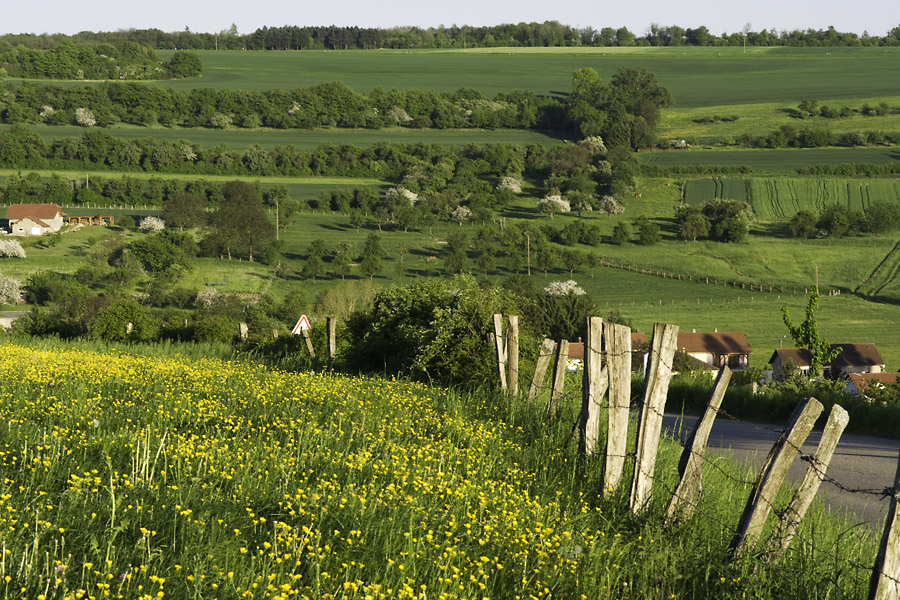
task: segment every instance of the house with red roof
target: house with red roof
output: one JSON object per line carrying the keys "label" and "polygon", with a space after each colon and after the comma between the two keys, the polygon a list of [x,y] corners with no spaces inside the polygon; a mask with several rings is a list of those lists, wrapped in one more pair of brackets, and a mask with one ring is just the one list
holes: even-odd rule
{"label": "house with red roof", "polygon": [[43,204],[13,204],[7,207],[8,230],[10,234],[22,236],[39,235],[57,232],[63,227],[65,215],[57,204],[53,203]]}
{"label": "house with red roof", "polygon": [[[833,344],[829,347],[842,349],[831,362],[823,367],[822,375],[832,379],[847,377],[852,374],[873,373],[883,373],[885,369],[885,362],[874,344],[868,343],[844,343]],[[808,373],[811,362],[811,356],[808,350],[804,348],[780,348],[775,350],[769,361],[772,366],[773,372],[777,374],[787,367]]]}
{"label": "house with red roof", "polygon": [[871,390],[881,390],[888,386],[897,382],[900,373],[895,372],[889,373],[881,372],[883,373],[853,373],[849,375],[849,379],[844,393],[851,393],[866,397]]}
{"label": "house with red roof", "polygon": [[718,369],[723,366],[728,366],[731,371],[740,371],[746,369],[752,349],[746,337],[743,332],[695,332],[679,333],[677,337],[677,350],[686,354],[712,368]]}

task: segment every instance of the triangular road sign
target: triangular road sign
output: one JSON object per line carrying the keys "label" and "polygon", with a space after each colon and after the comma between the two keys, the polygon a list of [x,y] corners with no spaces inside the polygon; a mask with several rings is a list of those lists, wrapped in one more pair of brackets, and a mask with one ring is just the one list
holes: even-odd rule
{"label": "triangular road sign", "polygon": [[300,318],[295,326],[292,331],[292,335],[295,335],[299,333],[303,330],[310,330],[310,324],[308,318],[304,313]]}

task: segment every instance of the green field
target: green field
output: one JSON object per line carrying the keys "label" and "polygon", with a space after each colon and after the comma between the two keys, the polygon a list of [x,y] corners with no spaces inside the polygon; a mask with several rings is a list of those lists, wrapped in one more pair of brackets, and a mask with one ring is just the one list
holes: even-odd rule
{"label": "green field", "polygon": [[749,167],[755,172],[792,172],[805,167],[846,163],[863,164],[889,164],[900,160],[900,148],[893,146],[881,146],[877,147],[794,149],[706,149],[672,150],[642,152],[638,155],[643,162],[663,168],[703,165],[704,166]]}
{"label": "green field", "polygon": [[702,179],[690,179],[685,182],[685,201],[689,204],[699,205],[714,199],[727,199],[750,203],[756,217],[763,221],[785,221],[803,209],[818,214],[828,204],[840,204],[854,210],[864,211],[872,201],[900,202],[900,180],[863,179],[849,180],[826,178],[764,178],[712,177]]}
{"label": "green field", "polygon": [[[207,147],[223,144],[236,151],[242,152],[252,145],[258,145],[265,149],[293,146],[302,151],[312,151],[322,144],[329,143],[334,145],[351,144],[355,146],[366,147],[379,142],[402,143],[433,143],[445,146],[461,146],[468,143],[480,144],[491,143],[535,144],[552,145],[562,142],[557,134],[523,130],[446,130],[395,128],[380,130],[356,129],[294,130],[258,129],[254,130],[232,129],[220,130],[204,128],[169,128],[159,127],[149,128],[122,125],[100,130],[114,137],[125,140],[148,138],[173,142],[186,140]],[[58,138],[79,136],[85,133],[85,128],[76,126],[50,126],[41,125],[33,127],[47,143]],[[0,132],[6,129],[9,125],[0,125]]]}

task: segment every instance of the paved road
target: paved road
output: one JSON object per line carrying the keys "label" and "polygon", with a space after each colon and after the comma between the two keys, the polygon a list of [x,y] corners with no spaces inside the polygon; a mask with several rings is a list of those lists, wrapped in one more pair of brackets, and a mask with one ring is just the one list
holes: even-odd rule
{"label": "paved road", "polygon": [[[900,441],[854,435],[845,433],[837,446],[827,475],[850,489],[882,489],[890,486],[897,470]],[[719,452],[729,453],[737,463],[752,465],[758,472],[783,428],[777,425],[751,425],[720,418],[715,421],[709,440],[709,449]],[[818,493],[833,510],[853,513],[857,522],[864,523],[880,532],[883,528],[889,500],[879,495],[846,492],[826,481],[821,486]],[[663,426],[672,433],[681,430],[685,437],[692,431],[698,419],[694,417],[680,415],[667,414]],[[788,477],[798,484],[805,474],[808,465],[796,460]],[[803,447],[804,454],[814,454],[822,433],[814,430]]]}

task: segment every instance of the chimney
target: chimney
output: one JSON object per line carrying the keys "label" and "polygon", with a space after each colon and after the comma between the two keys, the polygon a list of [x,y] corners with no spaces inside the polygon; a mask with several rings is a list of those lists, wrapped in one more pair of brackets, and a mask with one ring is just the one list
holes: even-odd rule
{"label": "chimney", "polygon": [[718,332],[718,329],[716,328],[714,328],[714,332]]}

